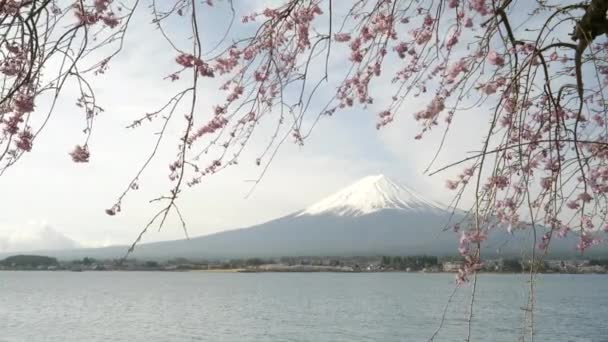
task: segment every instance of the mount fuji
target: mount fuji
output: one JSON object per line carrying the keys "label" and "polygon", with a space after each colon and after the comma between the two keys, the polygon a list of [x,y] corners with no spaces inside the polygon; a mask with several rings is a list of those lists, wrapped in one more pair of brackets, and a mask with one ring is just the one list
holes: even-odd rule
{"label": "mount fuji", "polygon": [[429,213],[433,213],[441,215],[446,210],[445,206],[427,199],[422,196],[411,189],[397,184],[383,175],[367,176],[360,180],[340,191],[314,204],[296,215],[298,216],[309,215],[321,215],[326,214],[338,216],[350,216],[352,217],[361,216],[384,210],[392,209],[410,212]]}
{"label": "mount fuji", "polygon": [[[428,199],[409,188],[399,184],[382,175],[366,177],[304,209],[283,217],[253,226],[189,239],[144,244],[137,246],[133,254],[134,258],[164,260],[177,257],[196,259],[210,259],[297,256],[357,256],[380,255],[432,255],[441,256],[457,254],[458,236],[449,229],[445,229],[451,218],[456,223],[464,214],[459,211],[453,212],[443,205]],[[518,256],[531,247],[530,230],[520,231],[512,235],[505,230],[494,231],[483,245],[484,256]],[[114,258],[122,256],[127,249],[124,245],[103,248],[54,251],[45,254],[64,259],[81,258],[85,256],[97,258]],[[575,255],[574,243],[565,245],[565,241],[555,243],[552,247],[557,253]]]}

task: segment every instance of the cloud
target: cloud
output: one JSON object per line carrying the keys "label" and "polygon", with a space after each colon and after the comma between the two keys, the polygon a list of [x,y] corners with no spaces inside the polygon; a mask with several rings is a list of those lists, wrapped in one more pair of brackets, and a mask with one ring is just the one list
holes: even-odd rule
{"label": "cloud", "polygon": [[5,232],[0,234],[0,252],[24,252],[40,250],[49,250],[68,249],[80,247],[78,243],[63,234],[46,223],[40,223],[32,222],[19,228],[7,229],[1,229]]}

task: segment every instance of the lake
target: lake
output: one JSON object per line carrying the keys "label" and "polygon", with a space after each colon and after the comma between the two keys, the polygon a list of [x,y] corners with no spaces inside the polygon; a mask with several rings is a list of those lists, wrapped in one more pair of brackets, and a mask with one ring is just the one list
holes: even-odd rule
{"label": "lake", "polygon": [[[427,341],[439,325],[443,310],[454,287],[452,274],[379,273],[256,273],[154,272],[0,272],[0,341],[253,341]],[[542,275],[537,278],[535,325],[536,341],[608,341],[608,275]],[[521,337],[529,286],[526,276],[485,274],[479,277],[472,330],[472,341],[516,341]],[[466,322],[471,285],[458,289],[448,309],[444,325],[435,341],[463,341],[466,336]]]}

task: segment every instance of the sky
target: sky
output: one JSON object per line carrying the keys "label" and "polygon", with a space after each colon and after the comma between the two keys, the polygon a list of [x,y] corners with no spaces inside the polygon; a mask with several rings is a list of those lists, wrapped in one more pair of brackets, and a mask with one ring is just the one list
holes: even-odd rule
{"label": "sky", "polygon": [[[123,52],[104,75],[96,76],[93,83],[99,102],[106,110],[97,118],[90,144],[92,154],[89,164],[74,164],[67,153],[83,140],[84,119],[74,105],[76,96],[68,89],[59,102],[51,121],[35,143],[34,148],[0,178],[2,197],[0,216],[0,251],[16,251],[77,246],[92,247],[131,243],[156,210],[149,200],[164,194],[169,188],[168,165],[174,155],[181,125],[170,126],[168,139],[164,141],[158,156],[140,181],[141,189],[131,194],[123,203],[122,212],[112,217],[104,213],[128,184],[152,148],[158,126],[153,124],[134,130],[124,128],[143,114],[160,106],[177,86],[162,78],[175,69],[175,54],[150,23],[151,15],[143,5],[135,18]],[[424,107],[429,98],[423,96],[407,103],[394,122],[378,131],[375,127],[382,100],[368,107],[338,112],[332,117],[323,118],[303,147],[288,142],[283,146],[264,177],[250,196],[245,198],[261,169],[254,165],[255,157],[267,142],[264,136],[253,140],[238,165],[206,178],[202,184],[186,190],[178,201],[191,237],[253,225],[298,211],[365,176],[382,173],[438,202],[449,203],[454,193],[445,190],[444,181],[460,171],[456,169],[432,177],[422,174],[440,142],[442,130],[435,130],[421,141],[413,140],[419,128],[412,114]],[[436,162],[437,166],[457,160],[479,145],[488,116],[483,109],[469,111],[456,118],[446,145]],[[227,8],[219,5],[206,18],[203,36],[211,44],[227,25]],[[160,231],[153,230],[144,235],[144,242],[184,238],[184,233],[174,216]],[[217,100],[216,83],[203,84],[203,102],[210,105]],[[330,62],[330,74],[342,72],[344,63],[338,57]],[[238,23],[232,33],[237,36],[246,32]],[[181,23],[173,23],[173,31],[178,38]],[[381,82],[375,85],[379,90],[389,85]],[[253,8],[236,8],[245,12]]]}

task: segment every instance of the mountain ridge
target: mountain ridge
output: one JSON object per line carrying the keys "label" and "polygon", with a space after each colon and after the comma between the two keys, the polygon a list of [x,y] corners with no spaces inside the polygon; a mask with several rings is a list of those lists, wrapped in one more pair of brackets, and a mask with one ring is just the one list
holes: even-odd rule
{"label": "mountain ridge", "polygon": [[[131,256],[136,258],[163,260],[179,257],[195,259],[216,259],[295,256],[356,256],[379,255],[431,255],[440,256],[457,255],[458,235],[451,230],[444,229],[451,218],[456,222],[463,216],[459,210],[454,214],[443,205],[425,198],[410,188],[398,184],[383,175],[377,175],[364,178],[332,194],[304,209],[285,216],[256,225],[183,240],[164,241],[138,245]],[[529,230],[509,234],[506,229],[497,229],[483,245],[483,256],[520,256],[525,246],[533,246]],[[53,251],[43,254],[63,259],[73,259],[86,257],[103,258],[118,258],[125,254],[127,246],[114,246],[105,248]],[[571,238],[554,240],[551,248],[562,254],[574,255],[576,251]]]}

